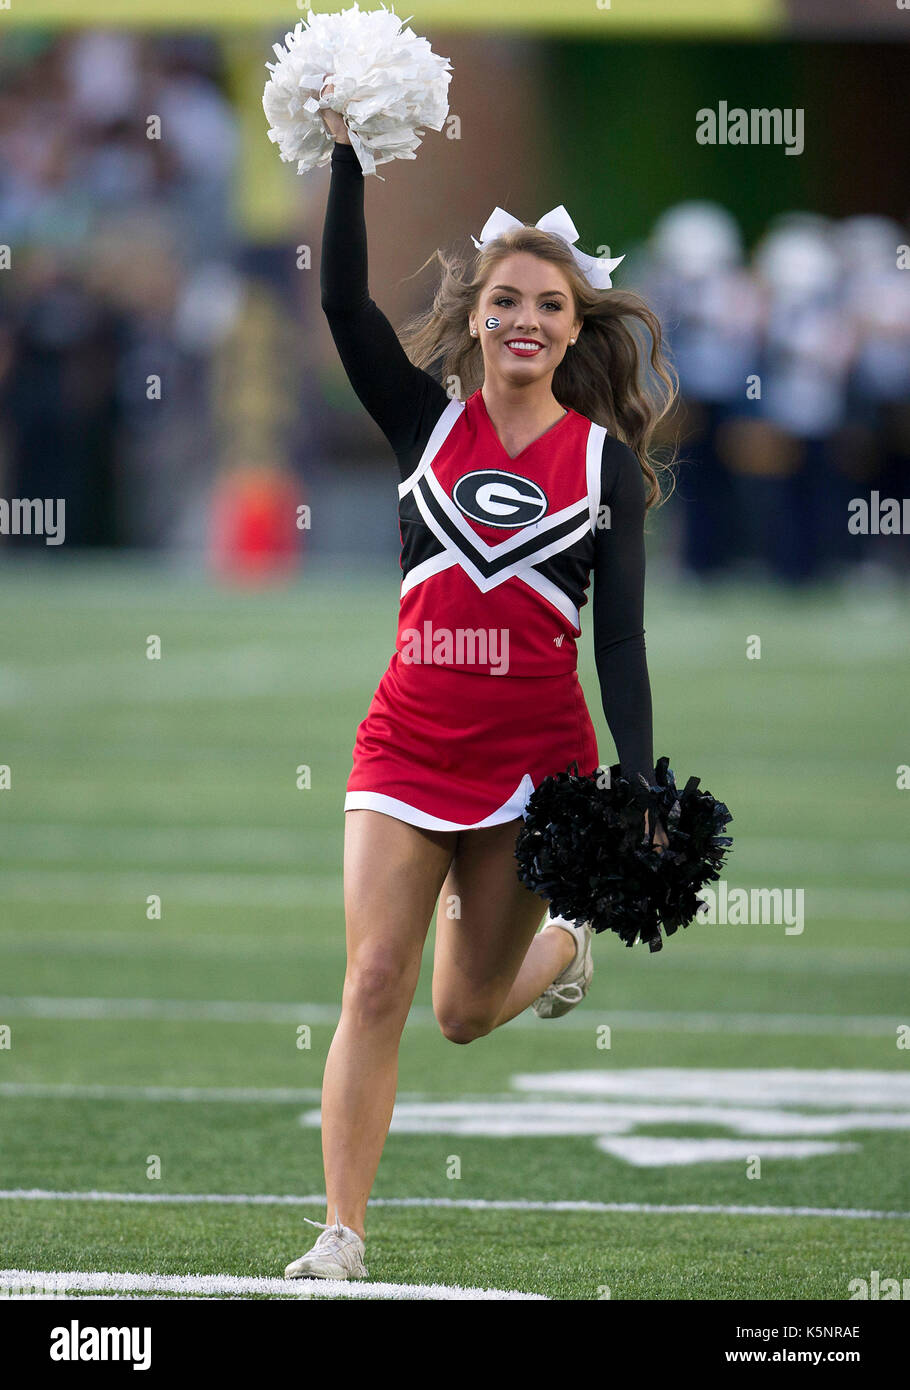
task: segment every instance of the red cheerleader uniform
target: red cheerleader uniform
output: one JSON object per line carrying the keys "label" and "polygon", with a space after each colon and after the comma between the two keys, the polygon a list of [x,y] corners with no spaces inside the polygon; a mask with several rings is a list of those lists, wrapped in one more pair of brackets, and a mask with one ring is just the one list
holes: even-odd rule
{"label": "red cheerleader uniform", "polygon": [[597,739],[576,671],[580,611],[593,572],[595,657],[605,712],[624,773],[654,779],[650,691],[644,645],[644,483],[638,460],[629,448],[573,408],[512,459],[499,439],[479,388],[464,401],[452,399],[434,377],[411,364],[390,324],[367,293],[363,175],[352,147],[335,144],[322,254],[322,305],[354,391],[388,438],[398,460],[402,583],[396,648],[357,732],[343,809],[370,808],[429,829],[467,830],[520,818],[538,782],[576,762],[582,775],[598,767]]}

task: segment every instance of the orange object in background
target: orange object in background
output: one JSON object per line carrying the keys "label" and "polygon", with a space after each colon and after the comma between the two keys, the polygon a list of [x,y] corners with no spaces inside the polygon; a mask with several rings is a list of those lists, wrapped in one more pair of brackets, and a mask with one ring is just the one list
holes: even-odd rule
{"label": "orange object in background", "polygon": [[300,527],[298,510],[306,501],[300,482],[288,471],[272,466],[237,468],[220,476],[215,485],[212,500],[209,558],[213,571],[226,582],[254,584],[274,583],[290,578],[302,565],[304,529]]}

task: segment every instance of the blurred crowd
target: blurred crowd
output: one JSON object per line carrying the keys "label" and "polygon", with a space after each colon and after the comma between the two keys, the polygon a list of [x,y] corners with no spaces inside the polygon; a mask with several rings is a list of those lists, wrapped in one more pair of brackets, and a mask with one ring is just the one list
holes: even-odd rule
{"label": "blurred crowd", "polygon": [[216,471],[240,459],[251,466],[286,450],[299,382],[292,354],[295,284],[281,282],[281,258],[239,240],[233,202],[239,132],[235,112],[226,91],[218,42],[202,38],[88,32],[59,37],[14,35],[0,55],[0,240],[10,247],[11,266],[0,279],[0,492],[5,497],[66,497],[66,544],[154,548],[200,544]]}
{"label": "blurred crowd", "polygon": [[[879,216],[854,216],[835,221],[810,213],[788,213],[773,220],[747,260],[738,226],[728,211],[712,203],[691,200],[668,210],[659,220],[635,267],[640,289],[659,314],[680,379],[681,403],[673,423],[680,439],[679,492],[683,501],[683,565],[700,575],[749,564],[793,583],[858,563],[910,571],[910,536],[879,531],[878,514],[887,499],[910,498],[910,234],[900,224]],[[858,498],[870,504],[869,525],[854,504]]]}
{"label": "blurred crowd", "polygon": [[[228,471],[287,464],[301,479],[338,445],[331,416],[303,363],[299,323],[318,312],[284,247],[245,246],[231,205],[240,135],[215,39],[92,32],[59,37],[14,35],[0,57],[0,239],[12,256],[0,280],[0,496],[66,498],[66,540],[71,545],[173,548],[197,542],[205,528],[216,477]],[[750,567],[794,583],[863,563],[910,569],[910,538],[848,530],[850,500],[910,497],[910,263],[907,228],[879,216],[856,216],[837,222],[806,212],[777,217],[748,256],[734,216],[716,204],[694,201],[669,209],[623,265],[622,287],[640,290],[660,316],[681,387],[681,400],[663,435],[678,442],[680,462],[673,512],[679,563],[702,576]]]}

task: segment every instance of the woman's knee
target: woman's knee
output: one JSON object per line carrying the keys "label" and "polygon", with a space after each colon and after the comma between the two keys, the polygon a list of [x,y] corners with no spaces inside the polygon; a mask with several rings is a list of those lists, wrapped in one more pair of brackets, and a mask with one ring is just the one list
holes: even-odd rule
{"label": "woman's knee", "polygon": [[435,1011],[438,1024],[443,1035],[448,1040],[457,1044],[466,1044],[485,1036],[493,1030],[495,1020],[490,1015],[479,1014],[476,1010],[442,1009],[438,1007]]}
{"label": "woman's knee", "polygon": [[364,1024],[381,1023],[399,1019],[403,1022],[407,1015],[413,998],[419,964],[415,973],[414,963],[403,959],[393,952],[379,950],[360,954],[356,960],[349,963],[345,978],[342,1006],[343,1010]]}

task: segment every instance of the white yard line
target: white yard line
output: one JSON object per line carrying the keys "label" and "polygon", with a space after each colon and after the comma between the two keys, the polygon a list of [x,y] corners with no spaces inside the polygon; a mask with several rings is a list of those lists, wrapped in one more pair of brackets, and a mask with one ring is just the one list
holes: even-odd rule
{"label": "white yard line", "polygon": [[338,1004],[293,1003],[135,998],[125,997],[0,996],[0,1019],[7,1016],[89,1020],[132,1019],[165,1020],[178,1019],[205,1022],[243,1023],[332,1024],[338,1021],[340,1008]]}
{"label": "white yard line", "polygon": [[[801,1206],[766,1206],[731,1204],[665,1204],[609,1202],[571,1200],[415,1198],[370,1198],[370,1207],[430,1208],[481,1211],[523,1211],[687,1215],[691,1214],[846,1218],[853,1219],[910,1220],[910,1211],[899,1211]],[[39,1189],[0,1189],[0,1200],[69,1201],[106,1203],[307,1206],[326,1207],[326,1195],[208,1194],[182,1194],[87,1191],[59,1191]]]}
{"label": "white yard line", "polygon": [[287,1103],[294,1104],[320,1102],[322,1090],[315,1088],[196,1087],[86,1084],[80,1083],[26,1083],[0,1082],[0,1096],[10,1099],[24,1098],[96,1100],[132,1100],[158,1102],[273,1103]]}
{"label": "white yard line", "polygon": [[[900,946],[855,948],[826,946],[799,936],[776,946],[753,936],[701,939],[691,931],[676,936],[672,941],[688,941],[684,949],[674,949],[673,959],[660,962],[675,971],[777,974],[788,976],[891,976],[897,971],[910,969],[910,948]],[[0,922],[0,950],[28,955],[133,957],[138,963],[150,959],[230,957],[239,960],[262,959],[263,937],[248,932],[175,934],[156,921],[154,933],[83,930],[68,924],[58,931],[9,928]],[[272,954],[287,954],[296,959],[305,959],[306,951],[299,928],[276,933],[270,926],[268,948]],[[343,947],[343,923],[335,938]],[[610,954],[611,942],[596,950]],[[293,904],[299,920],[300,902]],[[738,929],[721,928],[729,933]]]}
{"label": "white yard line", "polygon": [[[257,906],[291,906],[303,911],[317,903],[334,903],[340,910],[343,899],[343,880],[339,872],[305,875],[253,869],[243,874],[228,874],[221,870],[182,872],[165,867],[81,869],[77,867],[42,868],[0,869],[0,895],[5,903],[87,903],[93,906],[143,900],[151,891],[166,894],[172,902]],[[805,932],[811,932],[813,922],[854,918],[864,923],[906,921],[910,913],[910,891],[904,888],[826,888],[805,883],[805,874],[789,875],[801,880],[795,886],[805,889]],[[695,923],[691,930],[719,932],[752,941],[755,933],[784,935],[784,925],[767,922],[750,925],[714,925]],[[753,874],[743,881],[727,880],[729,889],[758,887],[767,875]]]}
{"label": "white yard line", "polygon": [[[161,824],[136,825],[106,824],[86,821],[58,822],[8,822],[2,828],[6,862],[19,868],[32,861],[46,865],[54,862],[69,863],[92,855],[113,868],[121,867],[124,859],[144,866],[154,861],[165,867],[182,863],[208,870],[222,863],[232,868],[248,864],[261,872],[274,863],[291,872],[306,869],[305,858],[319,866],[338,856],[335,874],[341,871],[342,835],[337,827],[314,828],[308,825],[236,826]],[[892,864],[904,850],[898,842],[891,847]],[[262,757],[262,748],[251,750],[250,756]],[[888,861],[886,844],[881,847],[883,860]],[[849,846],[845,844],[840,851],[840,863]],[[231,751],[225,748],[224,756],[230,759]],[[869,840],[871,850],[877,842]]]}
{"label": "white yard line", "polygon": [[222,871],[202,872],[181,872],[166,868],[152,867],[129,870],[63,868],[32,870],[0,869],[0,898],[6,903],[108,904],[143,903],[149,894],[156,893],[172,903],[258,907],[295,907],[300,911],[342,902],[342,878],[339,874],[307,875],[250,871],[244,874],[229,874]]}
{"label": "white yard line", "polygon": [[[235,1001],[53,996],[0,996],[0,1022],[9,1017],[32,1017],[50,1019],[107,1019],[184,1020],[225,1023],[266,1023],[328,1025],[338,1022],[340,1005],[309,1002]],[[686,1032],[837,1036],[845,1034],[894,1038],[898,1024],[906,1021],[903,1015],[829,1015],[805,1013],[778,1014],[751,1012],[589,1009],[559,1020],[559,1030],[590,1031],[604,1022],[633,1031],[657,1031],[669,1029]],[[408,1016],[409,1025],[439,1027],[431,1007],[414,1005]],[[540,1020],[528,1011],[510,1022],[510,1027],[540,1027]]]}
{"label": "white yard line", "polygon": [[[1,1082],[0,1097],[12,1099],[21,1098],[76,1100],[133,1100],[157,1102],[308,1104],[320,1102],[322,1093],[319,1087],[294,1087],[274,1088],[240,1087],[150,1086],[84,1083]],[[515,1102],[515,1092],[485,1092],[475,1096],[459,1091],[458,1102],[474,1100],[478,1103],[488,1103],[493,1099]],[[402,1102],[431,1102],[440,1100],[440,1093],[432,1093],[400,1090],[397,1095]]]}
{"label": "white yard line", "polygon": [[[5,856],[10,868],[23,869],[32,861],[46,869],[51,862],[69,863],[87,855],[102,857],[102,864],[116,870],[124,858],[143,866],[154,860],[166,867],[182,861],[205,872],[222,863],[235,868],[243,863],[263,873],[274,863],[291,872],[308,867],[302,857],[316,867],[336,858],[335,874],[341,873],[342,827],[331,825],[232,826],[208,823],[181,825],[156,824],[134,825],[86,820],[58,821],[7,821],[2,822]],[[786,864],[805,887],[805,878],[842,870],[846,855],[855,874],[867,868],[880,879],[891,875],[897,888],[904,883],[908,853],[905,841],[885,840],[860,828],[852,839],[818,836],[777,837],[751,836],[742,839],[737,848],[739,863],[747,852],[751,867],[774,865]],[[238,757],[238,748],[211,749],[212,756]],[[261,759],[262,749],[251,746],[244,756]]]}
{"label": "white yard line", "polygon": [[509,1290],[489,1289],[437,1284],[402,1284],[378,1282],[231,1276],[226,1274],[184,1275],[141,1274],[126,1272],[36,1271],[13,1269],[0,1271],[0,1289],[34,1286],[47,1290],[119,1290],[125,1292],[170,1292],[174,1294],[269,1294],[311,1298],[318,1297],[441,1300],[543,1300],[545,1296]]}

